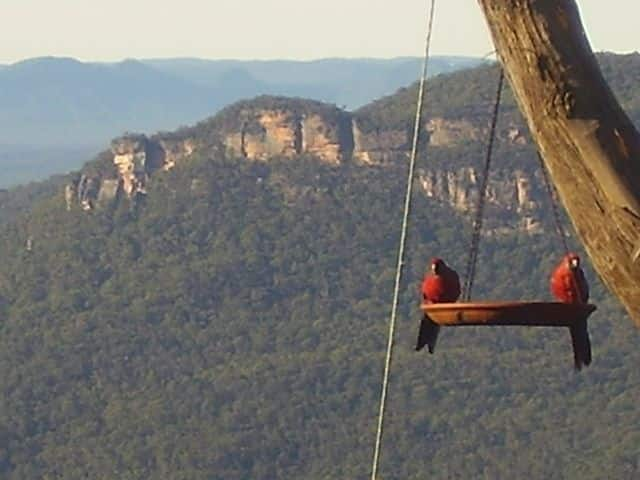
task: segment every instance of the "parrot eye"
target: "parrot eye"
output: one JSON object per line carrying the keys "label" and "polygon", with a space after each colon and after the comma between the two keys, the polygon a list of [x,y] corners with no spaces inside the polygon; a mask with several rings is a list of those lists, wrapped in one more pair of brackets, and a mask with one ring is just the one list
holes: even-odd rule
{"label": "parrot eye", "polygon": [[438,275],[441,271],[443,264],[444,263],[440,260],[438,260],[432,263],[432,270],[434,274]]}

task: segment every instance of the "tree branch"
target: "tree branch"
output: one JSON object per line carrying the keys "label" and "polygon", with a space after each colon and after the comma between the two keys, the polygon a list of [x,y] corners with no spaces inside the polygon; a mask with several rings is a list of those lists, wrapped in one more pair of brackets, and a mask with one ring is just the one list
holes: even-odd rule
{"label": "tree branch", "polygon": [[575,0],[479,0],[486,18],[507,77],[564,205],[597,271],[609,288],[616,294],[638,326],[640,326],[640,227],[640,135],[618,103],[603,77],[583,29]]}

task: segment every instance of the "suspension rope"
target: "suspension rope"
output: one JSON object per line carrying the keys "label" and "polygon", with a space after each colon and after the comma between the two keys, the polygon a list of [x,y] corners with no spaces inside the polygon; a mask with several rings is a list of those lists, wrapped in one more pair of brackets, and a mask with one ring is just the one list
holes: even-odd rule
{"label": "suspension rope", "polygon": [[423,63],[418,92],[412,147],[410,158],[406,193],[404,205],[404,211],[397,262],[393,300],[389,325],[388,341],[382,385],[376,437],[371,474],[371,479],[376,480],[379,466],[383,432],[384,418],[394,340],[395,327],[401,279],[404,262],[404,254],[411,203],[415,166],[418,151],[420,128],[424,99],[425,87],[428,69],[430,47],[435,9],[435,0],[431,0],[426,37]]}
{"label": "suspension rope", "polygon": [[504,84],[504,71],[500,66],[498,85],[493,112],[483,175],[473,227],[472,237],[466,269],[463,299],[465,301],[470,301],[476,271],[476,267],[484,216],[485,203],[494,143],[496,134],[496,128],[498,119],[502,93]]}
{"label": "suspension rope", "polygon": [[557,234],[559,238],[565,255],[569,254],[570,250],[568,245],[566,233],[563,226],[560,210],[557,200],[557,194],[550,180],[546,166],[540,153],[538,150],[537,155],[540,165],[540,169],[542,173],[544,182],[550,201],[554,218],[555,228]]}

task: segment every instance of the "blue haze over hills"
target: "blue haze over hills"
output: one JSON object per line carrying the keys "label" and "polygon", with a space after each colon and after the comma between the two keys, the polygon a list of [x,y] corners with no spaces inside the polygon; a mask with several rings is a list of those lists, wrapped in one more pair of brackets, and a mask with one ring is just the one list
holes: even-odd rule
{"label": "blue haze over hills", "polygon": [[[419,75],[421,60],[417,58],[373,59],[327,59],[307,62],[278,60],[266,61],[207,60],[182,58],[172,59],[128,60],[117,63],[85,63],[69,58],[44,57],[27,60],[10,65],[0,65],[0,168],[0,187],[33,180],[78,167],[113,137],[128,131],[151,133],[160,130],[170,130],[208,117],[224,106],[238,100],[264,94],[296,96],[333,103],[347,109],[354,109],[413,82]],[[431,75],[476,65],[480,60],[461,57],[434,57],[430,66]]]}

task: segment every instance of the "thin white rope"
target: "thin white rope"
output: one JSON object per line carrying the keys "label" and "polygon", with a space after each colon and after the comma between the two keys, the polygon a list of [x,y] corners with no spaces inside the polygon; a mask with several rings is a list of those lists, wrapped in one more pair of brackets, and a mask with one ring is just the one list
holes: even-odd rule
{"label": "thin white rope", "polygon": [[377,429],[371,476],[371,480],[376,480],[379,466],[383,431],[384,418],[391,365],[400,286],[404,261],[404,254],[411,203],[415,166],[418,148],[420,128],[424,98],[425,86],[428,69],[429,54],[435,9],[435,0],[431,0],[426,38],[422,71],[419,88],[414,127],[412,147],[409,165],[408,179],[404,207],[404,211],[398,255],[394,290],[389,329],[388,341],[383,378]]}

